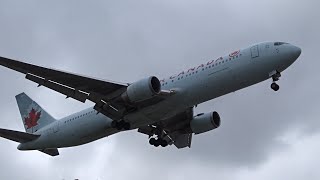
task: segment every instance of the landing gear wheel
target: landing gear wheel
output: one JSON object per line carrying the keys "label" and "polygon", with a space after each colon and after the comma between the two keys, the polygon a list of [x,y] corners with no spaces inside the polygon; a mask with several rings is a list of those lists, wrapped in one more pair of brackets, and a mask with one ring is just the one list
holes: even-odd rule
{"label": "landing gear wheel", "polygon": [[160,146],[159,142],[160,141],[156,140],[153,145],[156,147]]}
{"label": "landing gear wheel", "polygon": [[160,144],[163,148],[164,147],[168,146],[168,144],[166,140],[162,139],[160,140]]}
{"label": "landing gear wheel", "polygon": [[156,141],[156,139],[155,138],[151,138],[149,141],[150,145],[155,145]]}
{"label": "landing gear wheel", "polygon": [[125,122],[124,121],[120,121],[116,123],[118,124],[116,126],[117,130],[122,130],[124,126]]}
{"label": "landing gear wheel", "polygon": [[122,130],[122,127],[120,126],[116,126],[116,129],[120,131]]}
{"label": "landing gear wheel", "polygon": [[280,87],[279,86],[279,85],[274,82],[271,84],[271,88],[275,91],[278,91]]}
{"label": "landing gear wheel", "polygon": [[130,130],[131,126],[130,123],[126,122],[123,124],[123,129],[126,130]]}
{"label": "landing gear wheel", "polygon": [[171,142],[169,137],[168,136],[167,132],[164,131],[160,125],[149,125],[150,129],[151,127],[150,133],[148,133],[149,137],[149,144],[154,146],[157,147],[161,146],[164,147],[168,146],[170,144],[171,146]]}
{"label": "landing gear wheel", "polygon": [[122,120],[123,121],[112,121],[111,126],[111,127],[116,129],[119,130],[124,130],[122,129],[126,130],[130,130],[131,126],[130,123],[126,122]]}
{"label": "landing gear wheel", "polygon": [[117,121],[112,121],[111,123],[111,127],[114,128],[116,128],[117,124]]}
{"label": "landing gear wheel", "polygon": [[163,139],[159,139],[151,138],[149,141],[150,145],[152,145],[156,147],[162,146],[163,147],[164,147],[168,146],[168,142],[167,141]]}
{"label": "landing gear wheel", "polygon": [[273,83],[271,85],[271,89],[275,90],[273,91],[278,91],[280,87],[278,86],[280,85],[276,84],[276,80],[277,82],[281,76],[281,73],[279,71],[275,70],[269,73],[269,77],[271,77],[273,81]]}

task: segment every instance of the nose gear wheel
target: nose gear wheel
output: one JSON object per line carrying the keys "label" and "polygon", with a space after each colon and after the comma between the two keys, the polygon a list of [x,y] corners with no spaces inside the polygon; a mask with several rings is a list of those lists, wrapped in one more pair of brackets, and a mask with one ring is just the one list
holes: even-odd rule
{"label": "nose gear wheel", "polygon": [[274,82],[271,84],[271,89],[275,90],[273,91],[278,91],[280,87],[279,85]]}

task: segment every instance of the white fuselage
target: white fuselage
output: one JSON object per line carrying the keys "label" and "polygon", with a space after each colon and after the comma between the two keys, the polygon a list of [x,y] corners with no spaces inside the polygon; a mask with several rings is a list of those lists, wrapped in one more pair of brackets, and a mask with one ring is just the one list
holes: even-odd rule
{"label": "white fuselage", "polygon": [[[184,111],[185,109],[218,97],[258,83],[270,78],[269,73],[276,70],[281,72],[291,65],[298,58],[296,47],[289,44],[284,44],[280,46],[275,46],[274,42],[267,42],[254,45],[248,48],[237,51],[226,56],[215,59],[183,71],[166,79],[161,80],[162,90],[175,90],[175,94],[158,103],[139,110],[126,116],[124,120],[130,122],[133,129],[155,123],[156,122],[171,117],[180,112]],[[42,134],[37,140],[19,145],[18,149],[23,150],[29,150],[68,147],[84,144],[111,135],[120,131],[111,128],[111,121],[113,120],[90,108],[64,118],[39,130],[36,134]]]}

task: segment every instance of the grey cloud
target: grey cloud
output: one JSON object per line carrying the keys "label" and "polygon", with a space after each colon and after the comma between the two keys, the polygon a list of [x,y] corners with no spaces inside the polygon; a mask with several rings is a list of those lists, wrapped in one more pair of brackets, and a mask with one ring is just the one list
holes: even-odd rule
{"label": "grey cloud", "polygon": [[[222,127],[214,131],[193,137],[193,148],[178,150],[173,147],[165,149],[156,149],[148,145],[147,137],[133,132],[118,134],[84,146],[63,150],[60,157],[53,159],[36,152],[18,152],[14,143],[2,140],[0,144],[2,154],[0,175],[1,179],[71,179],[76,176],[83,179],[111,178],[120,179],[134,178],[148,179],[152,176],[156,179],[180,179],[196,177],[195,174],[204,179],[214,178],[233,179],[234,175],[229,173],[250,167],[253,172],[280,151],[288,150],[292,147],[280,138],[288,132],[298,129],[306,137],[317,133],[319,128],[317,107],[319,107],[317,57],[319,37],[318,33],[320,29],[317,20],[320,16],[318,10],[319,2],[314,0],[304,1],[254,1],[250,0],[238,1],[231,0],[223,1],[166,1],[97,1],[93,2],[79,1],[32,1],[24,2],[4,1],[0,2],[0,55],[15,58],[33,63],[97,77],[124,82],[131,82],[143,77],[154,74],[160,77],[165,77],[182,70],[228,53],[234,50],[260,41],[279,40],[296,44],[303,49],[303,54],[295,64],[284,72],[280,82],[282,88],[278,94],[269,89],[270,81],[262,83],[203,104],[196,109],[197,113],[217,110],[223,117]],[[5,120],[0,120],[0,127],[22,130],[22,125],[18,124],[20,119],[15,103],[14,96],[22,91],[27,92],[56,117],[60,117],[92,105],[79,103],[72,100],[65,100],[63,96],[42,88],[36,88],[35,84],[26,81],[22,75],[8,70],[0,69],[1,89],[1,109],[5,114]],[[25,176],[31,172],[32,176]]]}

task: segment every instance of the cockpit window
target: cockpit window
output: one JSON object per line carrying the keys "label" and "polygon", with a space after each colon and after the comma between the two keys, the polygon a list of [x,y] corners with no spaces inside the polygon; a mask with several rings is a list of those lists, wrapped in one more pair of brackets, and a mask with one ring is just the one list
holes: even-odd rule
{"label": "cockpit window", "polygon": [[279,46],[284,44],[288,44],[289,43],[281,42],[276,42],[275,41],[274,46]]}

